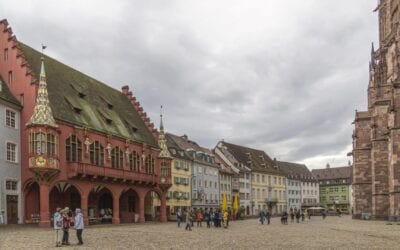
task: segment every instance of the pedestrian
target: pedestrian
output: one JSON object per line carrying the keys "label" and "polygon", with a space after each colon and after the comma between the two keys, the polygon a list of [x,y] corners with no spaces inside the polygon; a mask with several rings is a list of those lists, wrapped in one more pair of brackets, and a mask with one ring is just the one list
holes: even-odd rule
{"label": "pedestrian", "polygon": [[201,209],[200,209],[197,214],[197,227],[200,227],[198,226],[202,227],[203,214]]}
{"label": "pedestrian", "polygon": [[78,245],[82,245],[83,243],[82,237],[82,233],[84,228],[84,225],[83,216],[81,212],[81,209],[77,208],[76,207],[75,214],[74,223],[74,227],[76,230],[78,242]]}
{"label": "pedestrian", "polygon": [[211,210],[210,215],[210,227],[212,222],[213,223],[215,227],[215,215],[213,210]]}
{"label": "pedestrian", "polygon": [[299,209],[296,213],[296,222],[299,223],[300,217],[300,213]]}
{"label": "pedestrian", "polygon": [[221,210],[218,210],[218,227],[221,227],[222,223],[223,215]]}
{"label": "pedestrian", "polygon": [[63,211],[62,218],[63,216],[62,222],[63,230],[63,234],[62,245],[70,245],[69,240],[69,233],[70,225],[71,221],[69,215],[69,208],[67,207],[65,207]]}
{"label": "pedestrian", "polygon": [[304,222],[305,216],[303,212],[304,211],[301,211],[301,215],[302,223]]}
{"label": "pedestrian", "polygon": [[182,209],[178,208],[177,215],[177,227],[179,228],[180,227],[181,219],[182,213],[181,215],[181,210]]}
{"label": "pedestrian", "polygon": [[324,209],[322,212],[322,217],[324,221],[326,217],[326,212]]}
{"label": "pedestrian", "polygon": [[227,228],[228,226],[228,219],[229,215],[226,209],[223,214],[223,218],[224,228]]}
{"label": "pedestrian", "polygon": [[194,222],[196,219],[196,215],[195,210],[192,210],[190,213],[190,217],[191,227],[194,227]]}
{"label": "pedestrian", "polygon": [[64,211],[60,209],[62,208],[57,207],[56,211],[53,216],[54,230],[55,228],[56,234],[56,247],[60,247],[62,242],[62,238],[63,218],[61,214]]}
{"label": "pedestrian", "polygon": [[207,228],[210,228],[210,210],[208,209],[207,208],[204,214],[204,220],[205,220],[207,224]]}
{"label": "pedestrian", "polygon": [[259,215],[260,218],[259,219],[260,222],[263,226],[265,219],[265,212],[263,211],[261,211]]}
{"label": "pedestrian", "polygon": [[291,223],[295,223],[294,222],[295,215],[293,211],[291,211],[290,214],[291,219]]}
{"label": "pedestrian", "polygon": [[308,220],[308,212],[306,209],[304,212],[305,221],[307,222]]}
{"label": "pedestrian", "polygon": [[271,216],[269,211],[267,211],[266,216],[268,226],[270,223],[270,218]]}
{"label": "pedestrian", "polygon": [[192,231],[191,226],[190,211],[188,212],[187,213],[186,208],[183,213],[183,218],[185,221],[186,225],[185,230],[187,230]]}

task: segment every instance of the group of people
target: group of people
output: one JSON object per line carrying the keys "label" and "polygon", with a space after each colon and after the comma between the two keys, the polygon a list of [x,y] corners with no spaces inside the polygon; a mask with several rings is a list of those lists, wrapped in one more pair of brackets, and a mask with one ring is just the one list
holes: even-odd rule
{"label": "group of people", "polygon": [[[289,214],[285,211],[282,213],[281,218],[281,222],[284,226],[288,224],[288,218],[290,215],[291,221],[292,224],[293,222],[294,224],[295,218],[297,223],[300,223],[300,218],[303,223],[306,219],[311,220],[311,214],[307,212],[307,210],[302,211],[301,209],[291,209]],[[270,225],[270,220],[271,216],[269,211],[261,211],[259,214],[259,220],[260,224],[264,224],[265,222]],[[325,214],[323,212],[323,219]]]}
{"label": "group of people", "polygon": [[78,207],[75,211],[75,214],[72,220],[72,215],[70,209],[67,207],[63,208],[65,209],[57,208],[53,216],[54,228],[56,232],[56,247],[59,247],[63,245],[70,245],[69,240],[69,229],[73,226],[76,231],[78,241],[78,245],[83,245],[82,235],[84,227],[83,215],[80,209]]}
{"label": "group of people", "polygon": [[212,224],[216,227],[222,227],[227,228],[229,224],[229,214],[227,210],[223,211],[219,209],[214,210],[211,208],[204,211],[201,209],[197,211],[193,209],[186,210],[186,207],[183,211],[179,208],[177,212],[177,226],[180,227],[181,222],[185,222],[186,224],[185,230],[191,231],[195,221],[197,222],[197,227],[202,227],[202,222],[205,221],[207,225],[207,228],[211,228]]}

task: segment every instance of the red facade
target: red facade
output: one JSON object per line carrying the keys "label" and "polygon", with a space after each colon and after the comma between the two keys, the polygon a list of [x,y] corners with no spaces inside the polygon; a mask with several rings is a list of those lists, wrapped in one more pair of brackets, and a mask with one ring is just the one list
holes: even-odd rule
{"label": "red facade", "polygon": [[[170,185],[170,159],[159,157],[160,148],[129,140],[120,137],[107,135],[88,128],[79,127],[64,121],[56,120],[57,128],[37,125],[33,126],[28,125],[35,106],[39,80],[24,58],[23,52],[19,49],[17,41],[6,21],[2,20],[0,24],[0,52],[2,56],[0,60],[0,74],[7,82],[10,89],[17,99],[24,103],[21,113],[21,143],[22,191],[24,195],[24,221],[28,223],[39,222],[39,226],[49,226],[51,221],[51,215],[57,207],[82,208],[86,222],[111,222],[117,224],[121,222],[134,222],[137,218],[139,222],[143,222],[147,219],[166,221],[166,192]],[[38,133],[55,135],[55,150],[51,158],[48,154],[38,157],[36,150],[32,145],[32,138]],[[140,114],[144,122],[153,135],[157,135],[142,109],[127,87],[123,87],[123,93],[132,103],[132,109]],[[102,153],[104,157],[104,164],[91,164],[90,146],[96,141],[103,146]],[[122,159],[122,166],[112,168],[112,159],[110,154],[113,149],[119,150],[118,161]],[[136,152],[139,157],[135,158],[139,168],[132,171],[130,157],[131,152]],[[154,171],[149,172],[145,168],[147,160],[152,158],[154,162]],[[153,204],[157,196],[160,203]],[[163,165],[163,176],[161,176],[161,165]],[[4,54],[7,48],[7,61]],[[12,71],[12,80],[8,77]],[[77,142],[72,145],[71,140]]]}

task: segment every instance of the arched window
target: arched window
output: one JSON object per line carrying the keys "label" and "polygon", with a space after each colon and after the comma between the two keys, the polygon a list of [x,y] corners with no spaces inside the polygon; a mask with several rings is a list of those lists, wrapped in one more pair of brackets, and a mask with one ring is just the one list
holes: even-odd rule
{"label": "arched window", "polygon": [[57,138],[54,134],[50,133],[40,132],[32,132],[29,139],[30,141],[30,154],[39,155],[46,155],[52,157],[57,156],[58,154],[58,143]]}
{"label": "arched window", "polygon": [[113,149],[112,149],[111,153],[111,157],[112,167],[115,168],[122,168],[123,166],[123,153],[118,146]]}
{"label": "arched window", "polygon": [[90,146],[90,160],[91,164],[103,166],[104,164],[104,148],[99,141],[94,141]]}
{"label": "arched window", "polygon": [[82,146],[81,142],[76,135],[71,135],[70,137],[66,139],[66,160],[69,161],[74,161],[72,162],[79,161],[79,163],[82,159]]}
{"label": "arched window", "polygon": [[129,163],[130,169],[131,171],[135,171],[137,172],[139,171],[140,163],[140,158],[139,154],[135,151],[133,151],[129,156]]}
{"label": "arched window", "polygon": [[148,155],[145,160],[145,172],[148,174],[154,174],[154,158],[150,155]]}

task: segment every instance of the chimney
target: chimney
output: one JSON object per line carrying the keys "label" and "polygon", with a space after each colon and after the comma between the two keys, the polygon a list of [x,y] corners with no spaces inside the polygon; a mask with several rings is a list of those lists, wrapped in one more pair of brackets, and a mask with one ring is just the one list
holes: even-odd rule
{"label": "chimney", "polygon": [[188,140],[188,136],[185,134],[182,136],[181,136],[183,139]]}
{"label": "chimney", "polygon": [[330,168],[330,164],[328,162],[326,165],[327,170],[328,169]]}

